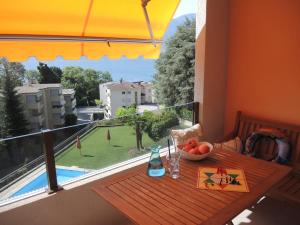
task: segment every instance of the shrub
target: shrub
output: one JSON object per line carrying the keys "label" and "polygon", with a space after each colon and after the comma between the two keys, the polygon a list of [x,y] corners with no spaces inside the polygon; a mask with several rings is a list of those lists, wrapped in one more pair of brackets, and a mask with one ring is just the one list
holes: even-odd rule
{"label": "shrub", "polygon": [[184,119],[185,120],[192,121],[193,115],[193,114],[192,110],[186,109],[187,108],[182,108],[179,113],[180,118]]}
{"label": "shrub", "polygon": [[65,126],[69,126],[76,125],[77,123],[77,116],[74,114],[67,114],[69,115],[65,115]]}

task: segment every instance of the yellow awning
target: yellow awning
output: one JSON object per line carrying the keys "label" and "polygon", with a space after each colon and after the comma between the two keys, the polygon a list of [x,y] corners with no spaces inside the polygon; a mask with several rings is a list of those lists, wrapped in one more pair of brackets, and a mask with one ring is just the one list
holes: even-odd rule
{"label": "yellow awning", "polygon": [[162,39],[170,21],[171,20],[180,0],[64,0],[12,0],[1,2],[0,13],[0,57],[5,57],[12,61],[23,61],[32,56],[40,60],[54,60],[57,56],[61,56],[67,59],[79,59],[82,55],[90,59],[98,59],[103,56],[107,56],[110,58],[118,58],[122,56],[133,58],[140,56],[147,58],[156,58],[159,56]]}

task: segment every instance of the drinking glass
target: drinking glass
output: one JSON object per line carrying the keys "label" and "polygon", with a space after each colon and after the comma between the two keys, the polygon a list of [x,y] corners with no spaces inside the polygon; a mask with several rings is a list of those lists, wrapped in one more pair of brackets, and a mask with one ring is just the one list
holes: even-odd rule
{"label": "drinking glass", "polygon": [[170,155],[167,155],[168,167],[169,172],[172,179],[178,179],[180,175],[180,160],[181,154],[179,152],[175,152]]}

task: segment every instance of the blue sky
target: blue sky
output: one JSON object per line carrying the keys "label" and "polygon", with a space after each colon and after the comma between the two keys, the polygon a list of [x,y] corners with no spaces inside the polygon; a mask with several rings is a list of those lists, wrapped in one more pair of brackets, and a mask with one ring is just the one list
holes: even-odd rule
{"label": "blue sky", "polygon": [[[141,58],[134,60],[130,60],[123,58],[116,60],[109,60],[108,58],[104,57],[99,60],[89,60],[83,57],[79,60],[65,60],[60,57],[53,61],[44,61],[50,66],[57,66],[62,68],[68,66],[80,66],[84,68],[91,68],[104,71],[107,70],[110,72],[115,80],[120,79],[120,77],[131,81],[136,80],[136,75],[139,74],[141,75],[141,79],[147,80],[151,80],[153,75],[154,64],[153,60],[146,60]],[[186,14],[196,13],[196,4],[197,0],[181,0],[181,2],[177,9],[176,13],[174,14],[174,18],[176,18]],[[34,58],[30,58],[26,61],[23,64],[27,70],[33,69],[35,70],[39,62]],[[136,68],[136,71],[131,70],[128,68]],[[144,74],[140,74],[142,70]],[[133,64],[130,66],[127,64]]]}
{"label": "blue sky", "polygon": [[175,13],[173,18],[174,18],[187,14],[192,13],[196,13],[196,8],[197,0],[181,0],[181,2],[177,9],[176,13]]}

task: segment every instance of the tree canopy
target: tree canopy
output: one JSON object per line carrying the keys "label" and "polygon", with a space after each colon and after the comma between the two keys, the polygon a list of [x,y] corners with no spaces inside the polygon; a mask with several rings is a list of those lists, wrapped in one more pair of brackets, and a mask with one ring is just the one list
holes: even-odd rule
{"label": "tree canopy", "polygon": [[48,65],[40,62],[38,66],[37,67],[38,71],[39,71],[41,76],[40,77],[39,83],[45,84],[50,83],[61,83],[62,74],[62,70],[58,67],[48,67]]}
{"label": "tree canopy", "polygon": [[99,84],[112,81],[112,78],[109,72],[105,72],[97,71],[93,69],[84,69],[80,67],[75,67],[72,66],[63,68],[62,84],[64,88],[73,88],[75,91],[76,100],[78,106],[96,105],[95,99],[99,99]]}
{"label": "tree canopy", "polygon": [[24,80],[25,76],[25,68],[21,63],[15,62],[10,62],[5,58],[0,58],[0,68],[1,66],[0,73],[0,85],[2,82],[6,74],[4,68],[5,65],[6,71],[9,73],[12,83],[13,81],[15,86],[20,86]]}
{"label": "tree canopy", "polygon": [[26,70],[25,73],[25,79],[29,81],[32,80],[36,80],[39,84],[41,81],[41,76],[39,72],[40,71],[34,70]]}
{"label": "tree canopy", "polygon": [[0,70],[1,78],[2,78],[1,85],[1,105],[2,117],[0,125],[1,133],[2,136],[16,136],[28,133],[27,127],[27,122],[23,113],[23,109],[15,88],[18,83],[20,78],[19,76],[21,67],[16,63],[11,63],[6,60],[1,60]]}
{"label": "tree canopy", "polygon": [[177,27],[177,30],[175,34],[166,41],[166,49],[161,54],[159,59],[155,62],[156,73],[154,77],[154,85],[155,93],[159,103],[169,106],[177,104],[182,104],[193,101],[194,91],[194,82],[195,48],[195,20],[190,20],[187,18],[183,24]]}
{"label": "tree canopy", "polygon": [[135,128],[136,135],[137,141],[137,148],[143,147],[142,140],[143,136],[143,132],[146,132],[151,139],[155,141],[159,141],[162,138],[168,135],[169,129],[179,124],[179,120],[177,115],[175,111],[169,110],[163,110],[159,113],[155,113],[150,111],[144,111],[143,114],[137,114],[136,108],[132,107],[126,108],[119,108],[116,113],[116,115],[119,119],[121,121]]}

